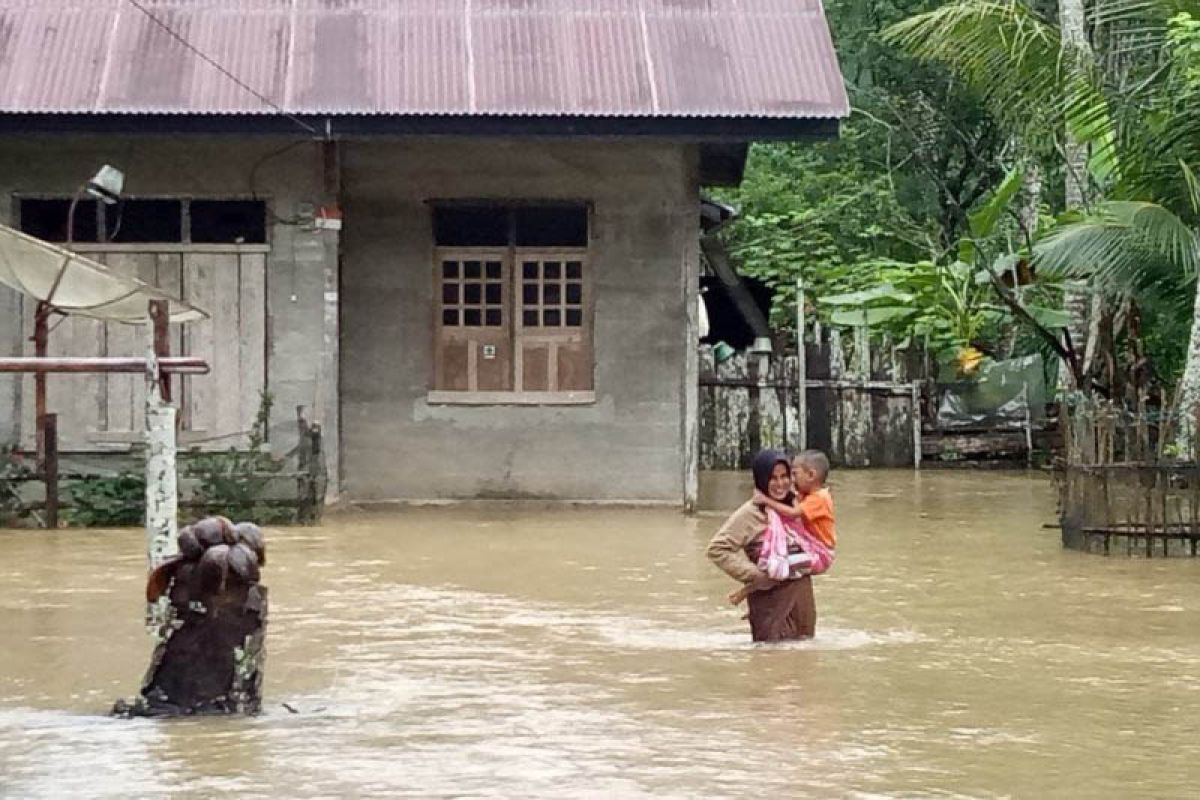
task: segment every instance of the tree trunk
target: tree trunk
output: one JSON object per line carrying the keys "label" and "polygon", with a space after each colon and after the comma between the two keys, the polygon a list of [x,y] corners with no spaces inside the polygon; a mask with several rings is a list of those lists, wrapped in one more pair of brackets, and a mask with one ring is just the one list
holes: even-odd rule
{"label": "tree trunk", "polygon": [[[1059,19],[1063,59],[1072,71],[1082,69],[1092,57],[1086,33],[1086,18],[1083,0],[1059,0]],[[1081,208],[1086,202],[1087,146],[1078,142],[1069,130],[1064,132],[1065,190],[1066,211]],[[1090,341],[1092,332],[1088,323],[1090,296],[1088,281],[1073,280],[1067,282],[1064,288],[1064,309],[1070,317],[1068,328],[1072,342],[1076,346],[1084,345]],[[1060,371],[1059,388],[1069,386],[1070,371],[1064,363]]]}
{"label": "tree trunk", "polygon": [[[1032,253],[1034,237],[1038,226],[1043,184],[1042,168],[1036,160],[1030,159],[1025,168],[1021,201],[1018,214],[1022,243]],[[1015,324],[1006,327],[997,351],[1005,358],[1012,358],[1015,352],[1019,327]],[[1019,302],[1023,302],[1023,288],[1020,281],[1020,262],[1015,262],[1012,267],[1013,297]],[[1014,140],[1012,144],[1019,147],[1019,142]]]}
{"label": "tree trunk", "polygon": [[1196,413],[1200,400],[1200,279],[1196,284],[1193,312],[1193,318],[1184,372],[1178,390],[1179,394],[1177,405],[1180,417],[1177,431],[1176,444],[1181,454],[1190,457],[1194,452],[1196,436]]}

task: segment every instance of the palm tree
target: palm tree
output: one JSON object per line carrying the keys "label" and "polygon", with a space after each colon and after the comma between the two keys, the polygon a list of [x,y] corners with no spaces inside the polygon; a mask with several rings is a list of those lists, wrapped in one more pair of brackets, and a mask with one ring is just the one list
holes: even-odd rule
{"label": "palm tree", "polygon": [[[991,99],[995,113],[1011,125],[1032,155],[1030,173],[1037,173],[1037,157],[1060,153],[1067,210],[1083,208],[1087,196],[1089,128],[1079,117],[1085,109],[1104,109],[1103,98],[1094,92],[1089,76],[1095,61],[1086,34],[1083,0],[1059,0],[1059,26],[1040,17],[1029,5],[1018,0],[959,0],[891,28],[891,38],[919,57],[941,61],[952,67]],[[1086,373],[1095,347],[1100,316],[1100,293],[1090,293],[1086,279],[1067,281],[1065,302],[1071,321],[1067,342],[1086,344],[1082,366]],[[1088,325],[1090,294],[1094,299]],[[1105,119],[1098,119],[1102,131]]]}
{"label": "palm tree", "polygon": [[[1036,248],[1040,270],[1075,279],[1087,277],[1103,290],[1138,295],[1153,291],[1190,289],[1194,295],[1191,336],[1178,394],[1183,420],[1191,421],[1200,398],[1200,286],[1195,285],[1200,256],[1200,189],[1192,168],[1200,163],[1200,0],[1113,0],[1093,10],[1092,20],[1099,44],[1094,56],[1081,48],[1065,53],[1062,45],[1078,33],[1066,34],[1022,0],[959,0],[896,25],[886,35],[917,56],[944,63],[988,97],[998,115],[1031,150],[1043,156],[1065,155],[1067,202],[1071,205],[1081,181],[1077,144],[1091,147],[1085,172],[1106,198],[1084,209]],[[1065,25],[1079,20],[1062,2],[1059,15]],[[1195,433],[1188,424],[1180,436],[1190,442]]]}

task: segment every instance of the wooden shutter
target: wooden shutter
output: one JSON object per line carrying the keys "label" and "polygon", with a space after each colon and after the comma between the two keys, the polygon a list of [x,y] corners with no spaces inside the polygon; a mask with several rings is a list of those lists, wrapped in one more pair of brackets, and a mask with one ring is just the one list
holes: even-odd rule
{"label": "wooden shutter", "polygon": [[[174,402],[180,410],[181,445],[203,440],[204,446],[217,450],[242,444],[258,410],[260,392],[265,388],[266,346],[266,252],[199,252],[177,247],[156,252],[144,246],[121,251],[111,247],[92,252],[80,247],[80,252],[123,274],[130,275],[183,297],[208,311],[212,318],[200,322],[171,326],[172,353],[207,358],[211,367],[210,375],[176,377]],[[144,380],[140,375],[111,374],[103,375],[49,375],[47,397],[48,411],[58,413],[61,450],[88,450],[100,445],[124,445],[141,439],[144,423]],[[107,323],[72,315],[60,323],[50,335],[50,355],[143,356],[147,347],[146,327]],[[34,428],[33,380],[27,376],[24,392],[22,431],[26,446],[32,446]],[[32,309],[25,320],[25,329],[32,331]],[[27,343],[27,354],[32,355],[32,343]]]}
{"label": "wooden shutter", "polygon": [[497,249],[467,248],[454,250],[438,248],[435,259],[435,333],[434,388],[443,391],[478,392],[512,391],[513,387],[511,329],[511,266],[507,251]]}
{"label": "wooden shutter", "polygon": [[518,279],[515,339],[516,343],[516,386],[522,392],[555,392],[588,391],[593,390],[592,290],[587,256],[584,250],[539,251],[517,250],[515,256]]}
{"label": "wooden shutter", "polygon": [[186,256],[183,265],[184,297],[209,312],[211,318],[185,326],[183,352],[206,359],[210,365],[210,374],[203,376],[187,376],[182,381],[180,397],[183,430],[191,434],[183,439],[204,440],[216,449],[244,445],[258,410],[261,391],[266,387],[266,253],[194,252]]}

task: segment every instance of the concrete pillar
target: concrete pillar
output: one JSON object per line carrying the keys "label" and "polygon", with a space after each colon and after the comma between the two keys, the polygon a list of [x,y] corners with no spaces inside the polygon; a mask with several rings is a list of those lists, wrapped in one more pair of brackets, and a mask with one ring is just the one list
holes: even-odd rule
{"label": "concrete pillar", "polygon": [[336,502],[341,486],[340,455],[340,278],[341,198],[342,190],[340,146],[335,142],[322,142],[321,147],[323,174],[323,202],[325,211],[336,212],[337,217],[324,217],[323,235],[326,253],[323,277],[322,353],[318,397],[322,407],[317,410],[316,418],[322,426],[324,456],[329,477],[326,490],[326,502]]}

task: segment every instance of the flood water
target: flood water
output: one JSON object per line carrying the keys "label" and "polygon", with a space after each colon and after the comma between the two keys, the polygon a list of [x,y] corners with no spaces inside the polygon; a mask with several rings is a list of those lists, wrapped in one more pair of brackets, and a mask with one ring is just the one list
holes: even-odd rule
{"label": "flood water", "polygon": [[[722,519],[711,512],[691,519],[669,510],[429,508],[332,516],[322,528],[270,530],[264,581],[271,591],[265,712],[261,717],[119,722],[103,716],[113,699],[135,692],[150,650],[140,622],[144,569],[140,531],[0,531],[0,795],[7,797],[208,797],[227,792],[248,797],[1141,797],[1194,797],[1200,770],[1200,560],[1125,560],[1063,552],[1053,530],[1054,492],[1044,477],[927,471],[839,473],[834,484],[842,540],[837,564],[815,584],[820,617],[814,642],[753,647],[739,614],[722,601],[734,584],[707,563],[703,547]],[[731,510],[747,495],[743,476],[707,476],[707,506]]]}

